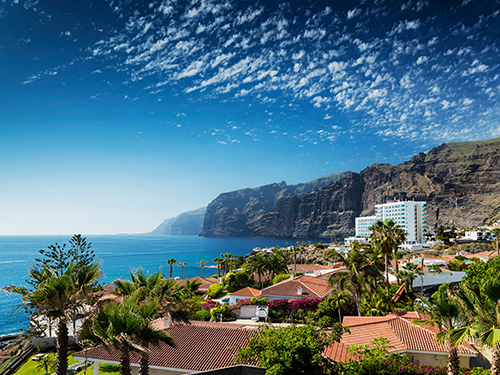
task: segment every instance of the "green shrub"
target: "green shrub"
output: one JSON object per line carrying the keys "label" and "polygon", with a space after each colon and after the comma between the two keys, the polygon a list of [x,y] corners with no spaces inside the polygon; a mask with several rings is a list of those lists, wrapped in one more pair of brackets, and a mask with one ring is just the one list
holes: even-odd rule
{"label": "green shrub", "polygon": [[207,291],[207,295],[211,298],[217,298],[222,294],[223,290],[223,286],[220,284],[216,283],[216,284],[211,285]]}
{"label": "green shrub", "polygon": [[211,313],[208,311],[204,310],[200,310],[195,313],[195,314],[198,319],[203,321],[207,321],[210,320],[211,316]]}
{"label": "green shrub", "polygon": [[41,353],[47,352],[49,348],[49,344],[46,342],[42,342],[37,345],[37,351]]}
{"label": "green shrub", "polygon": [[273,285],[278,283],[282,281],[290,278],[290,274],[279,274],[274,277],[272,283]]}

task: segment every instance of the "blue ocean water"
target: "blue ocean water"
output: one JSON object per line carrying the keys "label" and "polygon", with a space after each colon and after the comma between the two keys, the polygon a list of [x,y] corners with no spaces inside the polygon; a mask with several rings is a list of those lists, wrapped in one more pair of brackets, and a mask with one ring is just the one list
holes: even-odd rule
{"label": "blue ocean water", "polygon": [[[92,247],[97,261],[101,262],[101,269],[104,275],[102,280],[103,284],[110,283],[117,278],[130,279],[130,269],[141,267],[150,272],[156,272],[161,266],[164,274],[169,275],[169,266],[165,263],[169,258],[174,258],[179,262],[187,262],[184,271],[184,278],[200,275],[200,267],[196,265],[198,260],[206,260],[208,265],[214,265],[213,259],[224,253],[247,255],[254,247],[286,246],[287,242],[294,245],[298,239],[250,238],[209,238],[194,236],[115,235],[96,235],[87,237],[87,241],[92,243]],[[27,285],[28,269],[33,265],[34,259],[40,257],[39,250],[55,243],[67,243],[72,236],[0,236],[0,288],[10,285]],[[28,315],[14,311],[21,305],[21,296],[0,290],[0,335],[20,332],[28,327]],[[203,273],[205,277],[217,273],[214,269],[204,267]],[[181,267],[175,265],[173,269],[173,277],[181,276]],[[316,243],[320,240],[310,240]]]}

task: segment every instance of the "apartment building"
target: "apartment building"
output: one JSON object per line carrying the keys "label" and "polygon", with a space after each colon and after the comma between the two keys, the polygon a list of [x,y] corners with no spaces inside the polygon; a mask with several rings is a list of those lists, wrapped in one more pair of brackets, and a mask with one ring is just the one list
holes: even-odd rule
{"label": "apartment building", "polygon": [[355,219],[356,233],[356,237],[366,237],[370,236],[371,232],[368,228],[378,221],[384,221],[387,219],[391,219],[398,225],[407,232],[407,243],[425,243],[427,209],[426,211],[426,202],[420,201],[397,201],[395,202],[380,204],[375,206],[375,216],[359,217]]}

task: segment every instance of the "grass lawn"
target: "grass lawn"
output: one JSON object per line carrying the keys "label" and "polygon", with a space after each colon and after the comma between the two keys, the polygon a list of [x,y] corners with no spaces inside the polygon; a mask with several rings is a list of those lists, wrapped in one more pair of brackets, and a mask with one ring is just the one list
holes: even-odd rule
{"label": "grass lawn", "polygon": [[[45,375],[45,370],[43,366],[41,361],[35,361],[31,359],[35,356],[33,354],[30,359],[16,372],[16,375]],[[72,356],[68,356],[68,366],[77,362]],[[55,367],[55,353],[46,353],[53,361]],[[49,369],[49,373],[55,372],[55,368]]]}
{"label": "grass lawn", "polygon": [[[108,375],[120,375],[120,370],[121,366],[119,365],[107,364],[104,363],[100,365],[99,370],[99,374]],[[93,375],[94,369],[94,365],[91,366],[86,369],[86,375]],[[81,371],[76,375],[85,375],[85,371]]]}

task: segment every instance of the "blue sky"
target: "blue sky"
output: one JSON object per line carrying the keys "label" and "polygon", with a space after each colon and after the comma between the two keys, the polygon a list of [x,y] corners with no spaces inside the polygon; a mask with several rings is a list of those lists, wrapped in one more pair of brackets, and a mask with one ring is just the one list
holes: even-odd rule
{"label": "blue sky", "polygon": [[498,1],[304,1],[154,0],[141,2],[113,1],[1,0],[0,13],[0,234],[96,234],[149,232],[166,218],[206,205],[221,192],[279,182],[294,184],[345,170],[359,171],[375,162],[397,164],[444,142],[486,139],[500,136],[500,5]]}

